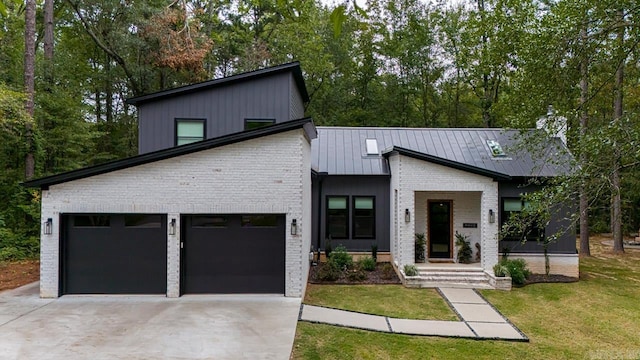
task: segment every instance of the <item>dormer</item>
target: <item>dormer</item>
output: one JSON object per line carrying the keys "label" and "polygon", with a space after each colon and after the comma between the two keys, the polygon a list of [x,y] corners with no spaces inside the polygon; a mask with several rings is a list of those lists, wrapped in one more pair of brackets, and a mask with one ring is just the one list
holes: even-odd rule
{"label": "dormer", "polygon": [[128,103],[136,106],[138,110],[139,138],[139,154],[155,151],[206,139],[213,138],[304,117],[304,105],[309,99],[299,63],[295,62],[185,86],[128,99]]}

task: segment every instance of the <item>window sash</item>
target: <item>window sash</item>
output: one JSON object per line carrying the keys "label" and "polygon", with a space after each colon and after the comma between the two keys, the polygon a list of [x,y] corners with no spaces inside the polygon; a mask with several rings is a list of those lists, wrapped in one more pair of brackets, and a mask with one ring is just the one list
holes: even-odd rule
{"label": "window sash", "polygon": [[325,236],[334,239],[347,239],[349,232],[349,220],[348,197],[344,196],[327,196],[327,215],[326,232]]}
{"label": "window sash", "polygon": [[205,136],[205,121],[198,119],[176,119],[176,145],[182,145],[199,141],[204,140]]}
{"label": "window sash", "polygon": [[365,197],[354,197],[353,200],[354,205],[353,218],[353,226],[352,233],[354,239],[370,239],[375,238],[375,198],[370,196]]}

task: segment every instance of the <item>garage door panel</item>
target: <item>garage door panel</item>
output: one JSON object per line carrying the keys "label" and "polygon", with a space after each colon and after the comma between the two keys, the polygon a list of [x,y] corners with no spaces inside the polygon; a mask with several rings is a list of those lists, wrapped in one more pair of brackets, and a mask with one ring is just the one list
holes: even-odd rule
{"label": "garage door panel", "polygon": [[73,215],[67,216],[64,238],[62,266],[64,275],[63,284],[63,292],[67,294],[159,294],[166,293],[166,216],[155,215],[153,217],[160,220],[160,224],[141,228],[125,226],[125,215],[117,214],[111,216],[110,227],[73,226],[86,220],[87,216],[81,215],[83,221],[77,222]]}
{"label": "garage door panel", "polygon": [[218,218],[217,223],[225,226],[193,226],[214,221],[205,221],[205,216],[199,215],[191,217],[186,215],[183,219],[183,262],[182,292],[187,293],[284,293],[285,215],[209,215]]}

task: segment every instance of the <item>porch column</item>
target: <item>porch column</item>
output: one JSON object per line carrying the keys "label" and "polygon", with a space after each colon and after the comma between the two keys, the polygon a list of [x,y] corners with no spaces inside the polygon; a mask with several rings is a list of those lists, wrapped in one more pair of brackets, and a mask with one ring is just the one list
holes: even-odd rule
{"label": "porch column", "polygon": [[[481,222],[482,226],[481,255],[481,264],[482,268],[488,271],[493,271],[493,267],[498,261],[499,250],[498,245],[499,222],[498,221],[499,204],[498,197],[498,183],[494,181],[495,187],[493,188],[489,188],[482,192],[481,201]],[[492,224],[490,217],[490,211],[492,211],[494,215],[494,221]]]}

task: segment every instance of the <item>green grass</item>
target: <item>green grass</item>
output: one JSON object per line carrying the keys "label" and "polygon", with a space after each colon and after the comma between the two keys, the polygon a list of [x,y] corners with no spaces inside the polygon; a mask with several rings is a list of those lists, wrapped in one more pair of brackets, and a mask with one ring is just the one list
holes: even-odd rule
{"label": "green grass", "polygon": [[[599,245],[600,239],[593,239],[592,244],[592,258],[581,259],[581,279],[578,283],[558,284],[538,284],[514,289],[510,292],[490,291],[482,292],[493,304],[530,338],[530,343],[518,343],[502,341],[484,341],[412,336],[379,333],[299,322],[293,354],[295,359],[481,359],[640,359],[640,251],[629,251],[623,255],[612,255]],[[390,305],[404,303],[404,298],[394,298]]]}
{"label": "green grass", "polygon": [[320,285],[308,284],[304,303],[308,304],[374,314],[400,318],[446,320],[459,320],[455,314],[437,292],[433,289],[412,289],[406,288],[401,285]]}

